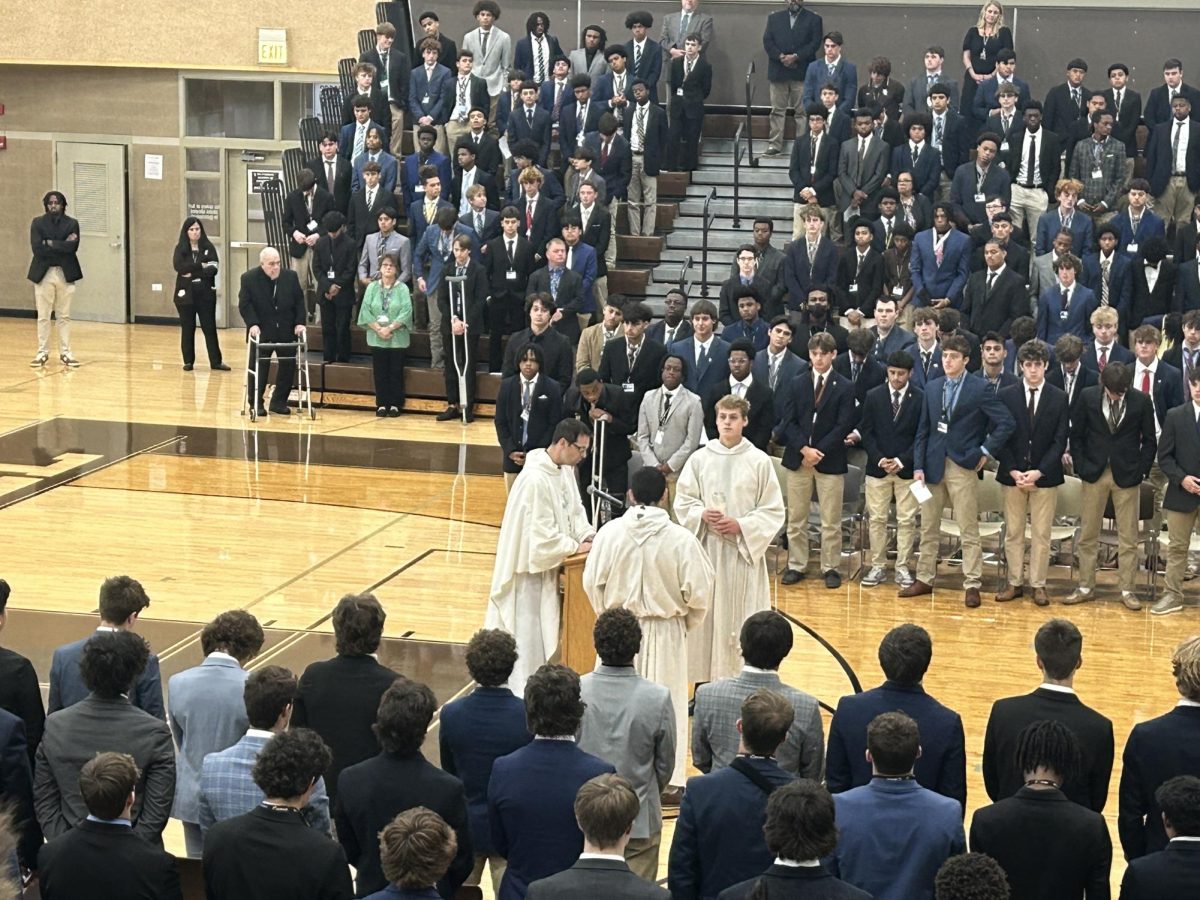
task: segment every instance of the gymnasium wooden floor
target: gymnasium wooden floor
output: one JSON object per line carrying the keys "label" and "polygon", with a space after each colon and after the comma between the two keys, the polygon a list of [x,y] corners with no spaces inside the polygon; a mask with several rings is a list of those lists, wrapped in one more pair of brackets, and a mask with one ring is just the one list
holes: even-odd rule
{"label": "gymnasium wooden floor", "polygon": [[[0,460],[0,530],[6,542],[0,573],[14,589],[3,643],[30,655],[46,679],[51,648],[91,630],[98,586],[109,575],[127,573],[142,581],[152,600],[140,627],[162,659],[164,677],[199,662],[198,629],[216,613],[234,606],[251,609],[269,632],[268,644],[254,665],[281,664],[299,671],[310,661],[332,655],[331,608],[347,592],[374,590],[389,610],[382,660],[412,677],[428,681],[443,702],[469,686],[461,646],[482,623],[504,493],[492,423],[483,417],[467,428],[416,413],[378,421],[371,412],[320,411],[315,423],[295,415],[251,424],[239,414],[244,356],[239,330],[221,332],[230,373],[182,372],[175,328],[75,323],[73,343],[81,368],[28,368],[35,346],[32,320],[0,319]],[[1169,710],[1177,698],[1168,663],[1175,644],[1200,628],[1191,613],[1159,619],[1126,610],[1114,600],[1041,611],[1027,602],[995,605],[989,565],[982,609],[964,610],[958,574],[946,567],[941,590],[920,602],[898,600],[892,583],[864,591],[853,581],[834,592],[811,580],[778,591],[778,607],[798,622],[796,648],[785,664],[783,678],[832,706],[854,687],[847,669],[867,688],[882,680],[875,653],[879,638],[896,623],[917,621],[934,635],[935,657],[926,685],[930,693],[962,712],[967,732],[970,809],[986,804],[979,768],[983,731],[993,699],[1031,690],[1039,681],[1032,649],[1032,633],[1050,615],[1070,616],[1085,634],[1084,664],[1076,682],[1083,699],[1112,718],[1119,747],[1107,812],[1119,861],[1115,824],[1120,752],[1131,725]],[[1051,597],[1069,592],[1068,570],[1056,568]],[[181,850],[181,833],[172,825],[168,847]],[[1113,884],[1118,885],[1124,862],[1114,862]]]}

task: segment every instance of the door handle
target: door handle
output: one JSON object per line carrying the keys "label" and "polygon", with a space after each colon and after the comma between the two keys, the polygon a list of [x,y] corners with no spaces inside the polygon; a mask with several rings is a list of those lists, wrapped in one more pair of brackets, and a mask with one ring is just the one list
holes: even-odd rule
{"label": "door handle", "polygon": [[109,247],[116,249],[123,247],[123,241],[120,237],[114,242],[110,243]]}

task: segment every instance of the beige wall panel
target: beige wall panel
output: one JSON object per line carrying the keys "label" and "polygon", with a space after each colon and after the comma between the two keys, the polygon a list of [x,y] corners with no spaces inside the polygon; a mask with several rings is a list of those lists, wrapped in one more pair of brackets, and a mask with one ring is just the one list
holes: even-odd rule
{"label": "beige wall panel", "polygon": [[50,70],[34,66],[1,66],[0,71],[0,102],[6,107],[0,126],[9,132],[51,132],[81,134],[141,135],[175,138],[179,135],[179,101],[178,72],[150,69],[104,69],[73,67]]}
{"label": "beige wall panel", "polygon": [[[175,316],[176,312],[171,299],[174,282],[172,255],[182,222],[182,148],[138,144],[133,147],[129,164],[130,222],[132,244],[130,295],[133,315],[137,317]],[[144,158],[146,154],[163,155],[163,179],[159,181],[144,179]],[[162,285],[162,291],[154,292],[150,287],[156,283]]]}
{"label": "beige wall panel", "polygon": [[0,283],[7,287],[0,306],[9,309],[33,309],[32,285],[25,279],[31,259],[29,228],[31,219],[44,213],[41,197],[53,187],[53,161],[50,141],[13,140],[9,138],[8,149],[0,153],[0,207],[8,211],[0,220],[0,246],[6,249],[0,253]]}

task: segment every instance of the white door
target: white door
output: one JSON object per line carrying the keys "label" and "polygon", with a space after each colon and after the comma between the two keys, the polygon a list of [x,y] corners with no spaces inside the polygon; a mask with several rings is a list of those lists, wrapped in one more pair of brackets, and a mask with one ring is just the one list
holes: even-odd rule
{"label": "white door", "polygon": [[247,162],[240,151],[228,151],[226,162],[226,214],[228,249],[225,273],[225,290],[224,319],[217,318],[224,327],[239,326],[243,323],[237,308],[241,274],[259,264],[259,253],[267,245],[267,233],[261,186],[262,181],[272,178],[282,179],[282,154],[278,152],[263,152],[259,161]]}
{"label": "white door", "polygon": [[84,279],[78,283],[72,307],[72,317],[81,320],[124,323],[129,321],[126,201],[126,147],[122,145],[70,142],[57,142],[56,147],[56,188],[65,194],[68,205],[66,213],[80,222],[80,241],[78,256]]}

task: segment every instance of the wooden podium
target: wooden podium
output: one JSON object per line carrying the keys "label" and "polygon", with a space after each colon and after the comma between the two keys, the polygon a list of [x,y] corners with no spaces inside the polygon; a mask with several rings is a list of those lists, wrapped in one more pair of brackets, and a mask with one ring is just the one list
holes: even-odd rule
{"label": "wooden podium", "polygon": [[583,588],[583,571],[588,554],[577,554],[567,558],[562,566],[563,601],[561,621],[560,648],[560,662],[582,675],[594,671],[596,657],[593,639],[593,630],[597,617]]}

